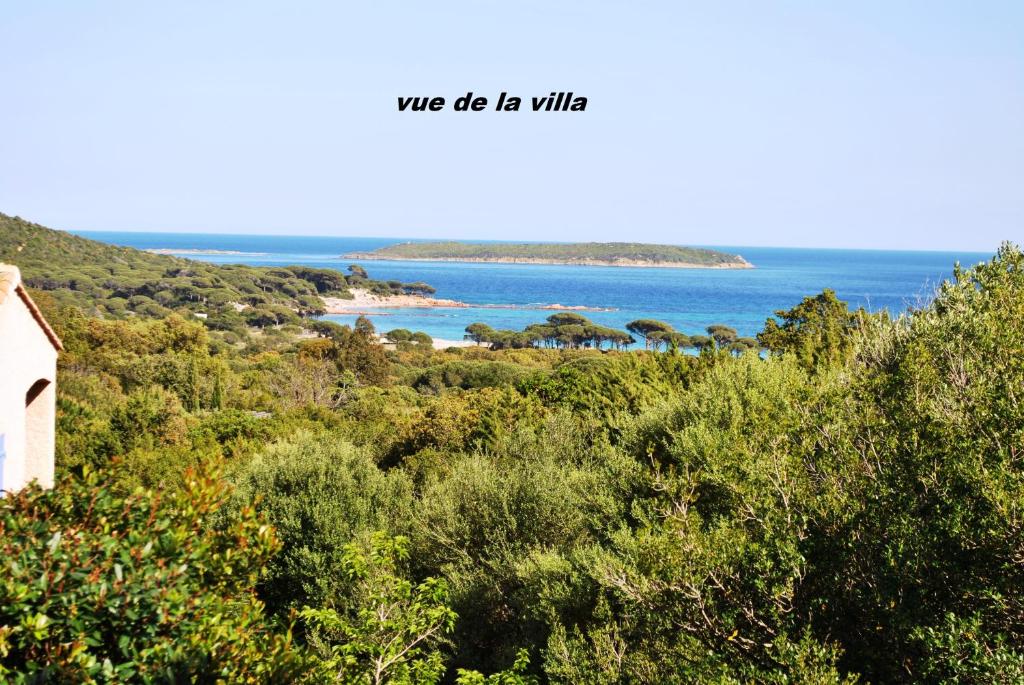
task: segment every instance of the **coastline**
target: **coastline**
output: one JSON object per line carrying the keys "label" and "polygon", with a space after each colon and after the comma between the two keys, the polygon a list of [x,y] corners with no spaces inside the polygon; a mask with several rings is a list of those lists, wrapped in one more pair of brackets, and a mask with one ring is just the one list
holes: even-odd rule
{"label": "coastline", "polygon": [[400,295],[384,296],[375,294],[366,290],[353,288],[349,291],[354,295],[352,299],[329,297],[321,297],[325,306],[326,313],[345,315],[388,315],[375,310],[386,309],[447,308],[512,309],[521,309],[547,311],[615,311],[615,308],[602,308],[577,305],[563,305],[558,303],[530,305],[472,304],[450,299],[436,298],[418,295]]}
{"label": "coastline", "polygon": [[375,261],[436,262],[467,263],[564,265],[568,266],[596,266],[646,268],[714,269],[752,269],[757,267],[741,257],[741,262],[726,262],[714,264],[704,264],[684,262],[655,262],[640,260],[606,260],[592,259],[564,260],[544,258],[488,257],[402,257],[377,255],[371,252],[355,252],[343,254],[338,258],[346,260]]}

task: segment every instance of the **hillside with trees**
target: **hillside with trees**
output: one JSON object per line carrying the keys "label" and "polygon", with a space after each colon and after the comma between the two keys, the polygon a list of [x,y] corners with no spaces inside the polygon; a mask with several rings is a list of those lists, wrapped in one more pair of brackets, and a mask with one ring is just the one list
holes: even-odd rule
{"label": "hillside with trees", "polygon": [[[812,294],[770,317],[749,350],[726,325],[705,331],[690,355],[679,352],[696,337],[644,319],[629,326],[639,349],[628,352],[584,343],[608,332],[561,312],[532,330],[552,343],[434,350],[401,329],[390,331],[396,349],[384,349],[365,320],[351,328],[321,322],[308,333],[237,339],[183,305],[119,316],[106,307],[119,283],[162,282],[168,268],[188,269],[193,262],[93,246],[6,219],[2,256],[36,279],[32,294],[65,343],[58,376],[57,485],[51,492],[32,487],[0,498],[0,680],[6,682],[443,683],[1014,683],[1024,681],[1024,342],[1024,254],[1007,244],[987,263],[960,269],[920,308],[890,315],[852,311],[831,292]],[[263,272],[205,265],[201,273],[233,298]],[[287,308],[285,290],[263,293]],[[520,335],[478,328],[472,335]]]}
{"label": "hillside with trees", "polygon": [[50,293],[59,303],[73,305],[90,315],[120,318],[127,316],[162,318],[172,314],[202,319],[207,327],[244,336],[249,328],[309,326],[309,320],[326,312],[322,296],[351,298],[350,288],[359,288],[380,295],[433,293],[434,289],[428,284],[373,280],[362,266],[351,264],[347,273],[304,266],[258,267],[243,265],[218,265],[106,244],[15,218],[0,213],[0,261],[18,264],[27,286]]}
{"label": "hillside with trees", "polygon": [[353,259],[365,259],[516,263],[530,263],[584,265],[698,268],[752,268],[750,264],[740,256],[710,249],[638,243],[613,242],[607,243],[475,243],[451,242],[406,242],[380,248],[370,252],[351,253],[343,256]]}

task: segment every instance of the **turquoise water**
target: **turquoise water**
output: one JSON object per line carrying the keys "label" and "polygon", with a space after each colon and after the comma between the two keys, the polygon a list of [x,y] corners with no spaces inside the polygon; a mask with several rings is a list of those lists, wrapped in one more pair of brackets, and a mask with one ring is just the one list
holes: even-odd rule
{"label": "turquoise water", "polygon": [[[618,328],[637,318],[653,318],[669,322],[679,330],[692,334],[715,322],[733,326],[743,335],[754,335],[775,310],[792,307],[804,297],[830,287],[853,306],[897,312],[927,300],[938,283],[951,275],[954,261],[969,265],[992,257],[985,253],[762,248],[722,246],[717,249],[741,254],[758,268],[747,270],[721,270],[369,261],[362,263],[375,279],[427,282],[437,288],[437,296],[473,304],[517,305],[516,309],[483,308],[383,310],[369,317],[381,331],[399,328],[424,331],[436,338],[461,339],[466,325],[481,320],[496,328],[520,329],[553,313],[536,307],[548,304],[609,308],[613,311],[583,312],[597,323]],[[344,270],[351,261],[339,258],[346,252],[373,249],[399,240],[371,238],[225,235],[170,233],[82,232],[83,237],[139,248],[229,250],[247,253],[243,255],[183,255],[211,262],[262,265],[300,264]],[[354,316],[327,316],[341,323],[352,323]]]}

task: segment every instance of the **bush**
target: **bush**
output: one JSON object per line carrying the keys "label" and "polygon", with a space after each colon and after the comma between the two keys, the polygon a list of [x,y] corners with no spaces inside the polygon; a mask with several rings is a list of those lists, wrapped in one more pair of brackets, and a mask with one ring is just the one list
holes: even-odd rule
{"label": "bush", "polygon": [[364,533],[401,526],[401,522],[408,520],[412,486],[402,473],[386,474],[380,471],[368,455],[347,443],[301,431],[290,439],[271,445],[235,476],[239,486],[235,496],[235,507],[243,509],[258,501],[259,510],[276,529],[282,544],[281,552],[269,561],[259,592],[273,611],[283,613],[306,604],[320,606],[336,601],[350,585],[342,564],[346,545]]}
{"label": "bush", "polygon": [[207,525],[224,503],[225,487],[212,477],[194,477],[184,490],[163,494],[141,489],[127,496],[116,495],[104,484],[105,474],[88,470],[83,478],[64,480],[56,490],[43,491],[33,486],[6,497],[0,504],[0,533],[4,543],[0,563],[0,674],[6,682],[186,681],[277,682],[293,677],[302,669],[302,659],[291,647],[288,631],[273,633],[253,592],[260,571],[278,546],[273,533],[251,509],[242,510],[232,525],[218,530]]}

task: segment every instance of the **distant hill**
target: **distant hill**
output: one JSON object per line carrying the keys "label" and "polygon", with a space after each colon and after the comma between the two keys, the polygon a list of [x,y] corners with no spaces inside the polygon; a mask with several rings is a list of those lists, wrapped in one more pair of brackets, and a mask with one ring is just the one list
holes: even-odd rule
{"label": "distant hill", "polygon": [[352,266],[348,275],[335,270],[299,266],[277,267],[256,267],[241,265],[218,265],[98,242],[0,213],[0,261],[18,266],[28,287],[49,292],[60,304],[76,305],[92,315],[122,317],[127,316],[164,317],[174,311],[203,319],[210,328],[228,330],[300,322],[302,318],[325,312],[322,296],[351,297],[348,287],[360,287],[383,295],[407,292],[433,292],[427,284],[373,281],[360,266]]}
{"label": "distant hill", "polygon": [[607,243],[491,243],[485,244],[449,241],[445,242],[407,242],[384,247],[370,252],[348,253],[345,258],[365,260],[403,260],[513,263],[649,267],[700,268],[752,268],[751,264],[740,256],[709,249],[638,243],[611,242]]}

